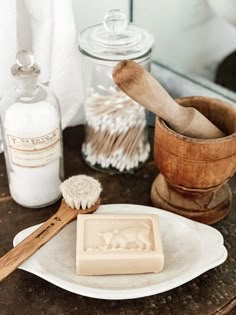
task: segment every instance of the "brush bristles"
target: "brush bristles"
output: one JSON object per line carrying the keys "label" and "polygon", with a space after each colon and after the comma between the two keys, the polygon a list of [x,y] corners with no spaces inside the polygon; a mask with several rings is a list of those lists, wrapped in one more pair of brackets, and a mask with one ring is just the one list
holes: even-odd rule
{"label": "brush bristles", "polygon": [[84,175],[76,175],[78,176],[73,176],[68,179],[61,184],[60,188],[64,199],[68,206],[77,210],[82,209],[86,209],[92,207],[96,203],[100,196],[102,189],[101,185],[99,181],[91,177]]}

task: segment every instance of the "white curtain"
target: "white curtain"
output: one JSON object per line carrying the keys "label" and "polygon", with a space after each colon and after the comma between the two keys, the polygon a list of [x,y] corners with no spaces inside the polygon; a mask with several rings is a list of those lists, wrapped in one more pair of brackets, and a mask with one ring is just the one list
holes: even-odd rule
{"label": "white curtain", "polygon": [[60,102],[63,128],[70,124],[71,119],[76,115],[76,123],[80,123],[84,121],[82,106],[82,74],[80,57],[77,46],[77,37],[72,4],[72,0],[0,0],[0,67],[1,71],[0,82],[0,96],[8,88],[14,84],[14,80],[11,76],[10,71],[11,66],[15,63],[15,57],[17,50],[27,49],[33,52],[36,63],[41,67],[41,83],[47,84],[56,94]]}

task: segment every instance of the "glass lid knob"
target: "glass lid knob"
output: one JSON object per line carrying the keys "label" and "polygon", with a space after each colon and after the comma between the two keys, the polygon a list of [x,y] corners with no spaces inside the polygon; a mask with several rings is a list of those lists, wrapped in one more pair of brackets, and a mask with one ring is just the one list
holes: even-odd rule
{"label": "glass lid knob", "polygon": [[103,23],[104,26],[107,32],[112,33],[122,33],[127,27],[127,20],[126,15],[119,10],[118,9],[114,9],[112,10],[108,10],[104,18]]}
{"label": "glass lid knob", "polygon": [[16,56],[16,63],[21,69],[26,71],[30,69],[34,64],[34,58],[33,54],[30,51],[26,50],[22,50],[18,52]]}

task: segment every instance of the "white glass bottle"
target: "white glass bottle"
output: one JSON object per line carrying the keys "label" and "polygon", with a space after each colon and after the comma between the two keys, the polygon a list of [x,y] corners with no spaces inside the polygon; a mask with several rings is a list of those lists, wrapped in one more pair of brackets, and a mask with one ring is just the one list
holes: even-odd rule
{"label": "white glass bottle", "polygon": [[1,126],[6,164],[10,191],[12,198],[22,206],[36,208],[48,205],[59,199],[61,195],[59,187],[64,177],[61,123],[60,109],[57,99],[54,94],[45,87],[38,84],[37,80],[40,73],[39,67],[34,62],[33,54],[24,50],[18,53],[16,57],[16,63],[11,70],[12,74],[16,80],[16,89],[7,91],[3,96],[1,102]]}

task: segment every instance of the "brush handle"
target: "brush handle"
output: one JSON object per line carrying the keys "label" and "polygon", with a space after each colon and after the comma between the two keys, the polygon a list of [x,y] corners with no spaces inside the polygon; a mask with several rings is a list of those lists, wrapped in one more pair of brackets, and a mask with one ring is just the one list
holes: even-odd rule
{"label": "brush handle", "polygon": [[181,106],[174,101],[167,92],[152,75],[139,64],[130,60],[123,60],[115,68],[113,72],[113,78],[115,82],[121,90],[134,100],[167,122],[172,129],[181,134],[192,137],[201,138],[219,138],[224,136],[223,132],[218,128],[203,115],[193,107],[187,107]]}
{"label": "brush handle", "polygon": [[49,219],[31,234],[27,237],[14,248],[10,250],[7,254],[0,258],[0,282],[10,274],[28,258],[33,254],[54,236],[66,225],[77,217],[78,212],[76,210],[69,208],[63,200],[62,203],[58,211]]}

